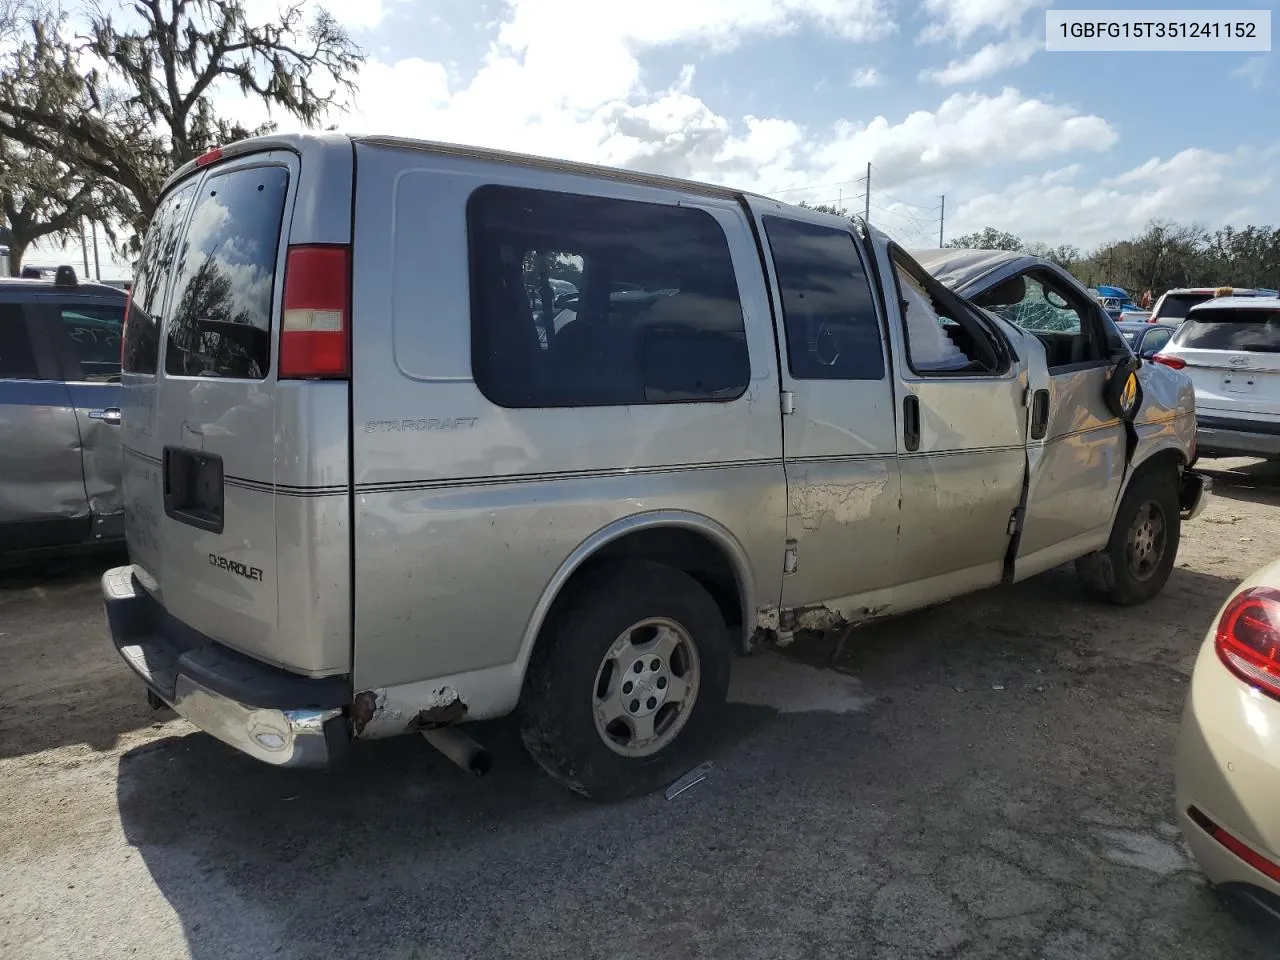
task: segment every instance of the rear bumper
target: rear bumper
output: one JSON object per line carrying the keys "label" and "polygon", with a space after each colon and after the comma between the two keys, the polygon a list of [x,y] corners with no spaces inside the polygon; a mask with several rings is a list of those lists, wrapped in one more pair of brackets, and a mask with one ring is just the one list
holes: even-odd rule
{"label": "rear bumper", "polygon": [[1280,457],[1280,424],[1266,421],[1253,421],[1213,416],[1197,416],[1197,449],[1203,455],[1230,455],[1264,457]]}
{"label": "rear bumper", "polygon": [[231,651],[174,619],[136,582],[131,565],[106,571],[101,583],[112,640],[120,655],[154,695],[208,734],[264,762],[285,767],[324,767],[341,758],[350,742],[346,705],[350,703],[350,684],[345,678],[314,679],[297,676]]}

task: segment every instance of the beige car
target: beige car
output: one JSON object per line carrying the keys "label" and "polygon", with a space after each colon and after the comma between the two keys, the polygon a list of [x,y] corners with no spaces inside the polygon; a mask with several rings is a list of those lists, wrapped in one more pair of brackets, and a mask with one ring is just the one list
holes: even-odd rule
{"label": "beige car", "polygon": [[1279,560],[1253,575],[1238,587],[1219,613],[1200,650],[1185,711],[1177,757],[1177,808],[1183,834],[1209,880],[1225,892],[1240,894],[1280,919],[1280,564]]}

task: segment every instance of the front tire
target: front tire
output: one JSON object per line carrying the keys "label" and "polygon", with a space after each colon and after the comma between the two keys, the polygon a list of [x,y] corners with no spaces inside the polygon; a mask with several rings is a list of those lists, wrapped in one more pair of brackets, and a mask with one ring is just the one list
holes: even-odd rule
{"label": "front tire", "polygon": [[713,598],[696,580],[681,571],[649,561],[623,561],[604,564],[583,574],[568,596],[558,601],[541,633],[528,669],[519,711],[522,738],[530,754],[548,774],[581,795],[610,802],[650,792],[702,759],[695,754],[720,714],[727,695],[731,648],[725,624]]}
{"label": "front tire", "polygon": [[1076,571],[1082,583],[1094,595],[1122,606],[1142,604],[1155,596],[1163,589],[1174,566],[1179,545],[1181,520],[1175,475],[1167,471],[1142,473],[1132,481],[1120,504],[1108,544],[1103,550],[1076,560]]}

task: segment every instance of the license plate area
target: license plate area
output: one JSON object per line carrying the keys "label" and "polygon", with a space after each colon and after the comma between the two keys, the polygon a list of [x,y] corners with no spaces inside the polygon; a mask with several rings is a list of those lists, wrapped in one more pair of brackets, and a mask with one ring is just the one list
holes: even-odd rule
{"label": "license plate area", "polygon": [[1251,375],[1238,373],[1224,374],[1222,383],[1223,391],[1228,393],[1247,394],[1254,393],[1256,389],[1255,377]]}
{"label": "license plate area", "polygon": [[165,447],[163,460],[164,480],[164,504],[166,515],[177,521],[199,529],[218,534],[222,533],[224,520],[224,499],[223,462],[220,456],[203,452],[174,447]]}

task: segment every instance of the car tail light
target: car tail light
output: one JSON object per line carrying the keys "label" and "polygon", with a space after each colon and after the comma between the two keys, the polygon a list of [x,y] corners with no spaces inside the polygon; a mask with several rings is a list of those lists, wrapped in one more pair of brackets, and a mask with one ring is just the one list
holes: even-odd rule
{"label": "car tail light", "polygon": [[201,168],[219,161],[223,155],[221,148],[213,148],[196,158],[195,163],[197,168]]}
{"label": "car tail light", "polygon": [[1188,817],[1218,843],[1259,872],[1274,881],[1280,882],[1280,866],[1272,862],[1215,823],[1194,805],[1187,810]]}
{"label": "car tail light", "polygon": [[1230,601],[1219,619],[1215,642],[1217,652],[1224,665],[1243,681],[1267,694],[1280,699],[1280,590],[1269,587],[1253,587],[1242,592]]}
{"label": "car tail light", "polygon": [[346,246],[294,246],[289,249],[285,272],[279,375],[281,379],[347,378],[350,374],[350,248]]}
{"label": "car tail light", "polygon": [[1186,361],[1180,358],[1175,356],[1158,353],[1152,357],[1153,362],[1169,367],[1176,370],[1180,370],[1186,367]]}

